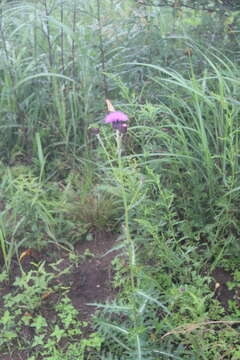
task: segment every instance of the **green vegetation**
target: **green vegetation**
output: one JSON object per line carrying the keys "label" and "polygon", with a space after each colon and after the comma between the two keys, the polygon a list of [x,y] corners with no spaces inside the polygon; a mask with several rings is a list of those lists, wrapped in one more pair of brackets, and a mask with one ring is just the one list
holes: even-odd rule
{"label": "green vegetation", "polygon": [[[174,360],[236,360],[240,358],[240,282],[239,261],[240,211],[239,161],[240,129],[240,81],[239,76],[240,36],[239,6],[230,1],[192,1],[193,9],[185,1],[146,1],[92,0],[88,1],[27,0],[23,1],[2,1],[0,7],[0,220],[0,353],[3,358],[31,360]],[[84,284],[88,264],[97,263],[96,273],[108,271],[108,296],[89,302],[81,287],[77,297],[83,296],[84,306],[97,308],[92,317],[79,313],[72,301],[76,271],[82,266],[77,279]],[[115,128],[103,121],[107,113],[105,99],[109,99],[116,109],[128,114],[127,126]],[[117,239],[100,257],[90,245],[103,233]],[[113,253],[112,270],[100,269],[102,259]],[[78,252],[79,243],[87,244],[83,253]]]}

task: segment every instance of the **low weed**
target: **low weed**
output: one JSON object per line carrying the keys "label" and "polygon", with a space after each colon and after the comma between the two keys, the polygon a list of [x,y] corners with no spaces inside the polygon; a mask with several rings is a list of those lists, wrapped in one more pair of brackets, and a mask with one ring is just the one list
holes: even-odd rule
{"label": "low weed", "polygon": [[53,187],[46,192],[43,184],[39,182],[38,178],[34,177],[31,173],[22,173],[16,174],[17,168],[12,173],[10,169],[7,169],[6,173],[2,180],[2,185],[1,200],[3,205],[3,209],[0,216],[1,222],[1,246],[5,264],[9,272],[13,256],[18,256],[20,247],[31,247],[39,249],[45,245],[49,239],[55,240],[54,232],[53,228],[55,223],[54,217],[54,213],[56,205],[56,197],[52,194],[57,191]]}
{"label": "low weed", "polygon": [[11,293],[5,294],[2,299],[3,303],[0,313],[0,349],[2,355],[11,351],[13,347],[17,352],[27,354],[28,359],[36,360],[44,357],[44,359],[60,359],[61,356],[67,359],[78,355],[78,359],[83,359],[84,354],[86,349],[99,348],[101,343],[101,339],[93,334],[89,339],[81,340],[82,329],[88,324],[78,320],[78,312],[73,306],[67,294],[67,288],[62,287],[61,284],[55,281],[61,275],[69,271],[69,268],[55,273],[59,264],[52,264],[52,271],[47,271],[45,263],[38,264],[40,265],[35,264],[35,269],[21,275],[15,279]]}

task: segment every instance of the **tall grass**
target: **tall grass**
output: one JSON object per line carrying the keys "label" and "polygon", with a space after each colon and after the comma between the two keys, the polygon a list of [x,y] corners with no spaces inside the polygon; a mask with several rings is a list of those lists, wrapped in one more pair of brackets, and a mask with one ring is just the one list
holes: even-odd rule
{"label": "tall grass", "polygon": [[[150,68],[154,75],[149,75],[149,82],[141,96],[154,104],[140,105],[135,116],[137,125],[133,130],[134,136],[141,140],[141,149],[145,152],[139,155],[141,160],[143,155],[150,166],[161,175],[163,183],[172,189],[176,195],[175,202],[180,219],[187,218],[195,229],[199,228],[204,229],[213,223],[216,228],[216,236],[213,242],[217,247],[219,242],[225,242],[225,237],[230,232],[238,233],[238,215],[236,211],[237,194],[232,190],[238,188],[239,176],[238,168],[239,164],[238,148],[239,144],[239,103],[237,99],[239,92],[238,70],[230,60],[221,56],[213,50],[207,53],[194,46],[194,51],[198,51],[205,64],[205,72],[199,76],[195,74],[190,62],[191,71],[184,76],[177,72],[153,64],[135,64],[142,67]],[[154,103],[152,98],[153,91],[155,95]],[[144,119],[144,125],[140,125]]]}
{"label": "tall grass", "polygon": [[[166,11],[163,17],[159,8],[142,8],[129,1],[123,3],[117,0],[100,2],[93,0],[89,2],[63,1],[59,4],[57,0],[43,0],[38,2],[30,1],[1,2],[0,38],[1,46],[1,81],[2,85],[1,98],[1,128],[5,135],[1,151],[8,159],[21,147],[31,158],[33,150],[33,141],[36,131],[40,133],[43,147],[51,142],[51,152],[54,147],[58,150],[77,152],[87,141],[87,129],[89,124],[100,119],[103,108],[103,97],[108,94],[114,97],[118,95],[118,89],[113,81],[106,77],[106,73],[113,73],[138,91],[144,87],[147,73],[151,73],[150,68],[142,68],[129,62],[153,63],[188,70],[187,58],[184,54],[185,42],[174,33],[178,30],[182,32],[180,22],[171,14],[171,10]],[[198,66],[202,66],[200,61]]]}
{"label": "tall grass", "polygon": [[[1,97],[2,130],[9,136],[5,136],[6,146],[2,145],[2,153],[16,150],[17,145],[23,147],[31,156],[32,140],[36,131],[40,132],[45,139],[45,143],[62,142],[67,148],[70,144],[75,148],[86,141],[86,129],[89,122],[93,120],[91,113],[93,101],[95,94],[91,89],[101,83],[99,72],[96,68],[99,60],[98,54],[93,51],[94,44],[98,49],[98,45],[93,36],[93,32],[87,30],[86,17],[90,26],[98,26],[93,14],[90,14],[92,4],[87,5],[81,2],[78,8],[75,3],[61,2],[61,10],[59,15],[58,2],[46,0],[34,3],[29,2],[1,3],[1,56],[2,60],[1,71],[2,86]],[[73,24],[70,20],[73,15]],[[102,94],[100,89],[98,97]]]}
{"label": "tall grass", "polygon": [[[1,98],[1,130],[5,135],[5,140],[1,145],[1,153],[9,160],[20,148],[30,158],[35,155],[33,141],[36,131],[40,133],[43,148],[51,144],[51,153],[54,148],[58,152],[80,151],[87,141],[87,129],[89,124],[100,119],[103,108],[103,97],[109,94],[113,97],[118,96],[118,90],[114,82],[106,77],[106,72],[121,76],[138,89],[143,85],[144,75],[140,68],[135,66],[118,66],[125,61],[134,61],[148,62],[160,56],[168,63],[167,46],[163,37],[171,28],[172,24],[170,12],[168,16],[168,22],[160,23],[159,10],[142,9],[131,2],[112,1],[96,2],[96,0],[75,2],[50,0],[43,0],[38,2],[32,1],[2,1],[1,6],[0,38],[1,46],[1,72],[0,76],[2,85]],[[158,34],[156,26],[160,26],[161,32],[160,43],[165,49],[163,55],[155,45]]]}

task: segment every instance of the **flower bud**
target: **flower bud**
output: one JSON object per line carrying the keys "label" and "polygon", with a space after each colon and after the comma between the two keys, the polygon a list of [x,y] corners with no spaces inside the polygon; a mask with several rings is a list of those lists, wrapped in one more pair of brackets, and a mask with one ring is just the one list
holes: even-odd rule
{"label": "flower bud", "polygon": [[100,133],[100,129],[98,128],[91,128],[90,131],[92,134],[97,135]]}

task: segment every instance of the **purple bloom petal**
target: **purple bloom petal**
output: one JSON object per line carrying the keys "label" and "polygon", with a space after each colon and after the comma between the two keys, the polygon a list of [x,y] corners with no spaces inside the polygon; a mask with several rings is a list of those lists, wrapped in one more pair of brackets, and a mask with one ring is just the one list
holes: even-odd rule
{"label": "purple bloom petal", "polygon": [[107,115],[104,120],[105,123],[109,123],[122,122],[128,121],[128,116],[124,113],[120,111],[114,111],[116,112],[112,112]]}

